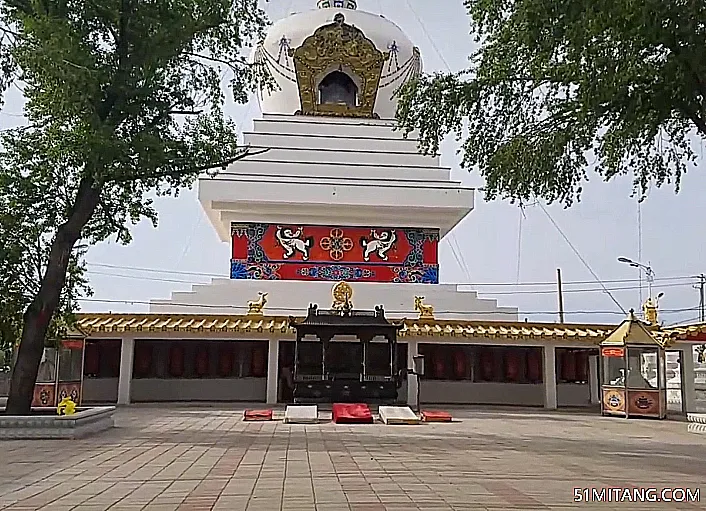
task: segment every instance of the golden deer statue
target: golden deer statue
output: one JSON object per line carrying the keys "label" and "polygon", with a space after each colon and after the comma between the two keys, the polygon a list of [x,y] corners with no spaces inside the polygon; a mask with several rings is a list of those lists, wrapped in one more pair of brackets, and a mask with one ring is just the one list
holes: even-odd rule
{"label": "golden deer statue", "polygon": [[415,296],[415,305],[414,307],[416,311],[419,311],[419,319],[434,319],[434,307],[431,305],[427,305],[423,303],[424,297],[422,296]]}
{"label": "golden deer statue", "polygon": [[267,299],[268,293],[258,292],[259,296],[259,299],[255,301],[248,301],[247,306],[248,304],[248,315],[263,315],[262,311],[267,303]]}

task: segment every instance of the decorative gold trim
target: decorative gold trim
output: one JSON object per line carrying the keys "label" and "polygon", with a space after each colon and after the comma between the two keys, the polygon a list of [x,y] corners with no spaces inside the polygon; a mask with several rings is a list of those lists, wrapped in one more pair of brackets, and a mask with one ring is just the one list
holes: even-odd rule
{"label": "decorative gold trim", "polygon": [[332,296],[333,298],[332,309],[341,310],[347,308],[352,309],[353,305],[352,301],[353,291],[352,286],[346,282],[341,281],[334,285],[332,289]]}
{"label": "decorative gold trim", "polygon": [[[299,115],[379,118],[374,112],[374,108],[384,64],[389,57],[389,52],[384,53],[377,49],[373,42],[365,36],[361,30],[345,23],[345,16],[341,13],[337,13],[334,18],[334,22],[320,27],[297,48],[289,50],[289,55],[293,57],[299,91],[301,108]],[[318,86],[325,76],[335,70],[350,71],[359,88],[359,105],[355,107],[341,104],[318,104]]]}
{"label": "decorative gold trim", "polygon": [[[208,337],[208,332],[249,333],[276,333],[280,335],[290,335],[294,333],[290,326],[290,318],[278,316],[264,316],[255,318],[244,315],[169,314],[79,313],[76,327],[81,328],[89,336],[93,334],[106,335],[128,333],[138,333],[158,335],[162,332],[177,332],[200,333]],[[423,321],[405,319],[399,336],[448,337],[458,337],[482,339],[542,340],[572,342],[590,342],[597,344],[608,336],[616,329],[616,325],[600,325],[483,321],[443,320],[427,320]]]}

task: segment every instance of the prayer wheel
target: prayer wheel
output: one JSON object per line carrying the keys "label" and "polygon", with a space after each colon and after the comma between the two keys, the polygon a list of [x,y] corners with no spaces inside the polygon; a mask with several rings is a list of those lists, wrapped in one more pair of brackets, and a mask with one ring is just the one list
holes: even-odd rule
{"label": "prayer wheel", "polygon": [[222,346],[219,350],[219,354],[218,373],[220,377],[229,377],[232,373],[234,362],[233,351],[230,346]]}
{"label": "prayer wheel", "polygon": [[[121,357],[121,353],[122,349],[120,343],[112,344],[111,342],[110,349],[108,349],[108,346],[100,345],[99,351],[101,355],[105,354],[110,368],[111,374],[117,377],[120,373]],[[117,349],[114,347],[115,345]]]}
{"label": "prayer wheel", "polygon": [[138,342],[135,351],[135,372],[138,377],[144,377],[148,375],[152,366],[153,350],[152,346],[143,342]]}
{"label": "prayer wheel", "polygon": [[520,375],[520,357],[517,350],[511,350],[506,354],[505,359],[505,375],[507,380],[510,381],[515,382],[519,381]]}
{"label": "prayer wheel", "polygon": [[174,345],[170,348],[169,355],[169,372],[172,377],[178,378],[183,376],[184,372],[184,365],[185,351],[183,345]]}
{"label": "prayer wheel", "polygon": [[481,373],[483,380],[488,381],[493,380],[494,372],[494,352],[489,349],[484,349],[481,354],[480,360],[481,368]]}
{"label": "prayer wheel", "polygon": [[251,373],[253,377],[264,377],[266,373],[266,369],[265,360],[267,353],[265,346],[258,346],[252,349]]}
{"label": "prayer wheel", "polygon": [[541,360],[540,351],[536,349],[530,349],[527,355],[527,376],[529,381],[533,383],[539,383],[542,379],[542,367]]}
{"label": "prayer wheel", "polygon": [[584,350],[579,351],[575,352],[576,364],[576,380],[582,382],[588,382],[588,374],[589,370],[588,365],[588,351]]}
{"label": "prayer wheel", "polygon": [[454,371],[456,378],[461,379],[465,378],[467,371],[467,362],[466,353],[462,350],[458,350],[455,352],[454,365]]}
{"label": "prayer wheel", "polygon": [[84,361],[84,375],[97,376],[100,370],[100,349],[98,343],[90,342],[85,344]]}
{"label": "prayer wheel", "polygon": [[200,346],[197,351],[195,361],[195,371],[197,376],[202,377],[207,376],[209,372],[209,352],[207,346]]}
{"label": "prayer wheel", "polygon": [[444,378],[445,374],[445,362],[443,357],[443,353],[438,348],[434,350],[432,358],[433,361],[434,377],[439,378]]}
{"label": "prayer wheel", "polygon": [[567,381],[576,381],[576,361],[575,352],[566,350],[562,352],[561,361],[561,371],[560,376],[562,380]]}

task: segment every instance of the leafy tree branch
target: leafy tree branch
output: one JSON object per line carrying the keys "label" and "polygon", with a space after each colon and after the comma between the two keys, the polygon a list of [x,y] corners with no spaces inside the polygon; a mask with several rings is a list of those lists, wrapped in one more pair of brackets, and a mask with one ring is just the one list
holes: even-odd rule
{"label": "leafy tree branch", "polygon": [[590,165],[605,181],[622,174],[633,174],[635,191],[644,194],[650,184],[674,183],[678,192],[681,177],[696,161],[693,142],[706,137],[706,3],[674,0],[599,0],[592,2],[569,0],[559,3],[548,0],[465,0],[478,48],[471,52],[471,67],[462,73],[424,75],[404,87],[398,110],[399,125],[405,134],[418,129],[422,151],[435,154],[445,136],[452,133],[462,144],[462,166],[485,177],[487,197],[526,201],[535,196],[569,206],[579,197]]}

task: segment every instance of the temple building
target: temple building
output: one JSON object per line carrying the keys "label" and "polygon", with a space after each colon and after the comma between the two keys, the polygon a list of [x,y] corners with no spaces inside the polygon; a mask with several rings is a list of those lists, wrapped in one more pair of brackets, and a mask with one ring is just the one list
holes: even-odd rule
{"label": "temple building", "polygon": [[[318,9],[294,14],[273,24],[252,58],[269,79],[264,81],[258,96],[262,116],[243,140],[256,154],[235,163],[217,176],[199,179],[199,199],[215,231],[233,249],[223,278],[151,303],[147,314],[80,314],[78,329],[87,338],[83,366],[83,401],[125,404],[137,402],[218,401],[279,403],[300,399],[336,400],[345,394],[326,394],[339,382],[357,382],[355,398],[417,404],[417,395],[425,403],[522,405],[548,407],[597,407],[600,402],[598,370],[599,344],[617,325],[601,325],[518,322],[518,310],[439,281],[438,244],[474,207],[474,191],[451,179],[451,169],[440,166],[439,157],[419,154],[414,136],[405,138],[393,127],[399,89],[422,71],[422,55],[401,29],[385,17],[358,10],[355,0],[318,0]],[[683,380],[693,382],[693,344],[706,336],[706,329],[661,329],[654,324],[655,334],[669,339],[669,349],[680,352]],[[418,389],[418,376],[406,374],[417,354],[424,355],[425,372]],[[681,392],[685,410],[694,400],[693,383]],[[308,339],[316,327],[328,328],[325,338]],[[335,327],[345,316],[351,319],[340,332]],[[350,335],[351,324],[361,336]]]}

